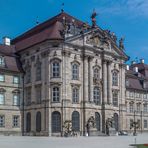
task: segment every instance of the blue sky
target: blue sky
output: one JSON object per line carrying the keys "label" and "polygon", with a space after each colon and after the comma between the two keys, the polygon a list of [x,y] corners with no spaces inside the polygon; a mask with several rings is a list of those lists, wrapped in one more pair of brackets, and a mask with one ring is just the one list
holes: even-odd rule
{"label": "blue sky", "polygon": [[131,58],[132,61],[137,57],[139,59],[143,57],[148,64],[148,26],[147,28],[148,20],[148,0],[0,0],[0,7],[1,5],[0,16],[1,19],[0,24],[0,39],[4,36],[8,36],[13,38],[26,31],[32,27],[36,25],[37,16],[40,23],[57,14],[60,13],[62,3],[65,3],[64,10],[74,16],[86,22],[90,22],[90,16],[94,8],[98,14],[97,19],[97,23],[101,28],[105,29],[109,29],[113,32],[115,32],[118,37],[125,36],[125,44],[126,52]]}

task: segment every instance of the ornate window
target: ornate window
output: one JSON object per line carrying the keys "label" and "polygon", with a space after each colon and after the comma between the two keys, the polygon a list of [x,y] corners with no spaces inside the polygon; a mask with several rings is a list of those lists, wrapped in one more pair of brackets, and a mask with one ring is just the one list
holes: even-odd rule
{"label": "ornate window", "polygon": [[13,105],[18,106],[20,105],[20,93],[16,92],[14,93],[13,94]]}
{"label": "ornate window", "polygon": [[113,106],[117,107],[118,105],[118,91],[113,91]]}
{"label": "ornate window", "polygon": [[148,126],[147,120],[144,120],[144,128],[147,128]]}
{"label": "ornate window", "polygon": [[5,60],[3,56],[0,56],[0,66],[5,66]]}
{"label": "ornate window", "polygon": [[25,79],[26,77],[26,83],[30,83],[31,81],[31,66],[29,64],[26,68]]}
{"label": "ornate window", "polygon": [[41,79],[41,62],[39,61],[37,61],[36,66],[36,81],[40,81]]}
{"label": "ornate window", "polygon": [[27,88],[26,89],[26,103],[27,105],[31,105],[31,88],[29,87]]}
{"label": "ornate window", "polygon": [[4,82],[5,81],[5,77],[4,74],[0,74],[0,82]]}
{"label": "ornate window", "polygon": [[100,130],[100,122],[101,124],[100,118],[100,114],[97,112],[95,112],[95,117],[96,127],[99,132]]}
{"label": "ornate window", "polygon": [[19,127],[19,117],[20,116],[16,115],[14,116],[13,117],[13,126],[14,128]]}
{"label": "ornate window", "polygon": [[100,104],[101,103],[100,96],[100,91],[99,87],[94,87],[93,94],[93,100],[95,104]]}
{"label": "ornate window", "polygon": [[78,103],[79,101],[79,89],[76,87],[75,86],[72,90],[72,102],[74,103]]}
{"label": "ornate window", "polygon": [[52,113],[52,132],[54,133],[61,132],[61,114],[58,112],[56,111]]}
{"label": "ornate window", "polygon": [[29,113],[31,112],[27,113],[26,118],[26,132],[30,132],[31,130],[31,113]]}
{"label": "ornate window", "polygon": [[118,86],[118,73],[115,69],[112,74],[112,85],[114,86]]}
{"label": "ornate window", "polygon": [[72,79],[74,80],[78,80],[79,78],[79,65],[77,63],[73,63],[72,66]]}
{"label": "ornate window", "polygon": [[143,112],[146,113],[147,111],[147,104],[143,104]]}
{"label": "ornate window", "polygon": [[5,125],[5,116],[4,115],[0,115],[0,127],[4,127]]}
{"label": "ornate window", "polygon": [[80,129],[80,117],[79,112],[75,111],[72,113],[72,129],[75,131],[79,131]]}
{"label": "ornate window", "polygon": [[99,79],[100,77],[100,69],[97,67],[95,67],[93,71],[93,75],[94,79]]}
{"label": "ornate window", "polygon": [[41,131],[41,112],[37,112],[36,117],[36,131],[39,132]]}
{"label": "ornate window", "polygon": [[41,86],[40,85],[36,87],[36,100],[39,105],[41,102],[42,92],[41,94],[42,90],[41,92]]}
{"label": "ornate window", "polygon": [[133,113],[134,111],[134,105],[132,101],[129,105],[129,109],[130,113]]}
{"label": "ornate window", "polygon": [[53,102],[60,102],[60,88],[58,87],[53,87],[52,92],[52,98]]}
{"label": "ornate window", "polygon": [[19,76],[13,76],[13,83],[15,84],[19,84]]}
{"label": "ornate window", "polygon": [[0,105],[4,105],[5,103],[5,91],[6,90],[2,89],[0,91]]}
{"label": "ornate window", "polygon": [[60,61],[56,60],[55,59],[52,63],[52,76],[53,78],[57,78],[60,77]]}
{"label": "ornate window", "polygon": [[139,103],[137,103],[137,112],[140,112],[141,110],[141,104]]}

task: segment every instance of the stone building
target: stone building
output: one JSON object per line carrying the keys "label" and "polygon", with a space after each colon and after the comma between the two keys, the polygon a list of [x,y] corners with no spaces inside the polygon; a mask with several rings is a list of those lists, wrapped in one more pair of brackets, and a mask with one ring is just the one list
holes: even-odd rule
{"label": "stone building", "polygon": [[[129,131],[130,129],[130,125],[135,121],[139,123],[139,126],[137,130],[141,131],[142,132],[148,131],[148,92],[148,65],[145,64],[143,59],[141,59],[140,63],[132,62],[131,67],[127,66],[126,75],[126,97],[127,117],[126,121],[127,127],[126,127]],[[133,130],[132,128],[131,130]]]}
{"label": "stone building", "polygon": [[[19,77],[22,78],[21,81],[17,87],[21,86],[20,89],[20,107],[12,106],[13,109],[17,109],[17,114],[19,114],[19,129],[25,135],[63,136],[65,131],[63,127],[66,121],[72,122],[72,129],[80,135],[84,135],[88,133],[91,135],[101,135],[108,132],[108,121],[114,121],[110,127],[110,132],[124,130],[129,130],[128,124],[132,116],[127,110],[130,98],[124,95],[133,90],[128,86],[126,91],[127,80],[130,81],[130,74],[131,70],[127,71],[125,64],[129,57],[124,52],[123,38],[120,39],[118,45],[116,36],[108,30],[103,30],[96,25],[96,13],[94,12],[91,17],[92,21],[92,25],[91,26],[75,18],[64,12],[61,12],[60,14],[38,25],[16,38],[12,40],[12,45],[7,48],[14,48],[13,56],[17,59],[19,58],[20,64],[22,69],[18,70]],[[140,78],[134,75],[137,81]],[[143,119],[147,119],[146,115]],[[8,130],[6,126],[4,130]],[[11,75],[14,75],[12,71]],[[21,73],[22,70],[23,75]]]}
{"label": "stone building", "polygon": [[15,49],[14,46],[10,46],[10,40],[6,37],[2,40],[4,40],[4,44],[2,45],[0,45],[0,134],[6,134],[4,135],[14,134],[16,135],[17,134],[21,135],[21,113],[20,102],[22,98],[21,93],[22,95],[22,87],[21,78],[22,74],[21,73],[21,69],[19,68],[18,57],[13,53],[15,53]]}

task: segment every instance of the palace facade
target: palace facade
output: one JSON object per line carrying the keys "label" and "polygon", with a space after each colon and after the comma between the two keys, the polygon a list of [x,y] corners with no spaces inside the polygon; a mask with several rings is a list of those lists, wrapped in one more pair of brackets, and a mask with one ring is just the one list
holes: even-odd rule
{"label": "palace facade", "polygon": [[[107,122],[109,119],[113,121],[110,127],[111,131],[132,131],[130,124],[134,121],[138,121],[139,125],[138,131],[148,131],[148,112],[147,108],[148,94],[148,67],[143,60],[138,64],[134,63],[130,66],[126,67],[125,63],[129,58],[124,51],[123,39],[121,38],[118,45],[116,36],[108,30],[103,30],[96,25],[95,17],[95,13],[92,14],[92,26],[89,25],[75,18],[64,12],[63,12],[45,22],[38,25],[25,33],[14,39],[10,42],[9,38],[4,38],[4,44],[0,46],[0,128],[0,134],[17,134],[26,135],[49,136],[63,136],[65,131],[63,127],[66,121],[72,122],[72,129],[79,135],[85,135],[89,132],[90,135],[102,135],[107,133]],[[95,122],[95,126],[91,127],[91,123]]]}

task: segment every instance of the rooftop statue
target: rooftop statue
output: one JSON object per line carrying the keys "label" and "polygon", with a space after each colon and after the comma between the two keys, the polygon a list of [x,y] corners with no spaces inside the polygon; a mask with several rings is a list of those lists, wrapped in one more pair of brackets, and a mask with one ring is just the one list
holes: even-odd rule
{"label": "rooftop statue", "polygon": [[94,11],[96,10],[94,10],[91,16],[92,22],[92,28],[95,28],[96,26],[96,19],[97,13]]}
{"label": "rooftop statue", "polygon": [[124,43],[124,38],[122,36],[121,39],[119,41],[119,48],[122,50],[124,50],[124,46],[123,41]]}

